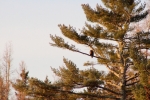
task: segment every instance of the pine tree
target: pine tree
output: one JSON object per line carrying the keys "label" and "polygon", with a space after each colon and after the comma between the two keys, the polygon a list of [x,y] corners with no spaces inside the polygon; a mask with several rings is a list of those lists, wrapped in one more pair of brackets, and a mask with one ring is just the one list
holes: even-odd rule
{"label": "pine tree", "polygon": [[16,82],[17,83],[12,83],[13,88],[16,90],[15,94],[17,98],[17,100],[29,100],[31,99],[27,99],[29,98],[25,96],[27,96],[27,92],[26,92],[28,89],[28,77],[29,79],[28,74],[30,72],[26,71],[26,67],[25,69],[26,66],[24,62],[22,61],[20,64],[21,71],[20,76],[21,79],[17,79]]}
{"label": "pine tree", "polygon": [[[12,83],[13,88],[16,90],[15,95],[16,93],[17,100],[52,100],[53,96],[55,93],[55,91],[53,91],[53,87],[55,90],[55,87],[51,85],[50,81],[49,81],[47,76],[44,82],[40,80],[39,80],[36,78],[30,77],[28,76],[29,72],[25,67],[25,63],[23,62],[22,61],[20,65],[21,69],[20,78],[15,81],[17,82]],[[51,89],[52,86],[52,91]]]}
{"label": "pine tree", "polygon": [[[102,0],[105,8],[100,5],[96,5],[96,9],[92,9],[88,4],[83,4],[82,7],[86,16],[87,20],[95,25],[93,25],[86,23],[84,28],[81,30],[80,34],[71,26],[61,25],[60,23],[59,27],[63,35],[68,38],[76,42],[90,47],[94,52],[96,56],[98,64],[103,64],[109,69],[109,73],[101,78],[99,79],[101,80],[100,84],[96,83],[91,79],[90,83],[94,83],[95,89],[96,94],[99,96],[103,96],[106,98],[117,98],[123,100],[131,99],[142,100],[146,100],[146,91],[144,87],[150,88],[148,83],[149,79],[148,75],[149,65],[149,60],[147,56],[142,54],[142,49],[149,49],[148,44],[149,44],[148,40],[149,40],[148,36],[149,32],[140,32],[130,33],[135,29],[131,26],[131,23],[135,23],[140,21],[144,19],[148,14],[147,10],[144,12],[145,5],[140,5],[139,7],[140,2],[133,0]],[[90,55],[78,50],[75,46],[64,41],[62,37],[50,35],[50,37],[54,43],[51,43],[52,46],[54,46],[87,55],[91,56]],[[64,73],[60,73],[65,69],[61,67],[61,70],[58,75],[62,77]],[[102,85],[104,86],[101,91],[102,93],[97,92],[100,88],[97,87]],[[92,89],[90,87],[86,92],[91,94]],[[77,85],[81,82],[72,83],[73,86]],[[111,41],[111,42],[100,42],[102,39],[106,41]],[[117,45],[113,44],[112,41],[117,43]],[[113,92],[108,91],[109,89]],[[64,85],[65,84],[63,80]],[[91,84],[85,86],[91,85]],[[98,98],[104,98],[100,97]]]}

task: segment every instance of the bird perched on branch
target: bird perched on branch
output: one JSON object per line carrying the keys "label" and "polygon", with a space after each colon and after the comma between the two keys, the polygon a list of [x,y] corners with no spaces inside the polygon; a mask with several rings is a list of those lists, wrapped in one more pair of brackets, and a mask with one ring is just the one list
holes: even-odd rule
{"label": "bird perched on branch", "polygon": [[90,55],[93,59],[94,53],[94,51],[92,50],[90,50]]}

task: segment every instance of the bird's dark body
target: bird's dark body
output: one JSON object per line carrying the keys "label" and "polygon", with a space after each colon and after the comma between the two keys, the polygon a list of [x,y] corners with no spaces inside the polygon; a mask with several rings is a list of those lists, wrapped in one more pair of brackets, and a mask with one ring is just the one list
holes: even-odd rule
{"label": "bird's dark body", "polygon": [[90,55],[93,59],[94,54],[93,50],[90,50]]}

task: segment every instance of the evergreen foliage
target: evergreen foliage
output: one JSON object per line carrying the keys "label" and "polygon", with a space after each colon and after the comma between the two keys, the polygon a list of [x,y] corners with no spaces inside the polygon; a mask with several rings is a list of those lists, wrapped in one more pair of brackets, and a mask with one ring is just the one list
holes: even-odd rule
{"label": "evergreen foliage", "polygon": [[[149,35],[149,31],[145,30],[138,32],[132,31],[131,28],[132,28],[131,23],[135,23],[145,19],[149,12],[144,10],[145,6],[140,3],[140,1],[134,0],[102,0],[105,8],[100,5],[96,5],[96,9],[92,9],[89,4],[82,4],[82,7],[86,16],[88,22],[86,23],[84,27],[79,34],[72,26],[67,26],[63,24],[58,25],[63,35],[76,43],[84,45],[90,47],[94,52],[94,56],[97,60],[96,64],[102,64],[107,67],[109,72],[107,73],[98,70],[92,67],[92,68],[85,70],[81,70],[71,61],[65,58],[63,59],[65,66],[61,67],[58,69],[52,68],[55,75],[59,77],[58,81],[51,83],[46,77],[46,81],[41,81],[35,78],[28,78],[25,86],[23,85],[24,83],[23,79],[16,82],[14,88],[19,91],[23,91],[30,99],[39,100],[79,100],[82,98],[85,100],[150,100],[150,61],[148,53],[148,50],[150,46]],[[54,42],[49,44],[52,46],[70,50],[74,52],[80,53],[86,56],[90,56],[90,54],[85,53],[76,48],[76,46],[65,41],[62,37],[55,35],[50,35],[50,39]],[[78,92],[74,91],[76,89],[83,89],[83,91]],[[111,42],[102,42],[99,40],[108,40]],[[93,65],[89,62],[84,65]],[[117,45],[113,43],[116,41]],[[89,22],[94,23],[90,24]]]}

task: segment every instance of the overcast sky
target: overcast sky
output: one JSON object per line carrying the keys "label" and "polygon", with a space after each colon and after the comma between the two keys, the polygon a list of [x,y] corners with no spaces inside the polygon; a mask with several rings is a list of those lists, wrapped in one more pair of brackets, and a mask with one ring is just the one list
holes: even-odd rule
{"label": "overcast sky", "polygon": [[[70,51],[52,47],[49,44],[51,41],[49,37],[50,34],[54,34],[62,36],[59,27],[58,29],[58,24],[61,24],[70,25],[77,28],[75,29],[82,29],[86,20],[86,18],[82,9],[81,4],[85,4],[89,3],[93,9],[97,5],[95,4],[100,3],[100,0],[0,0],[0,59],[1,57],[0,62],[1,63],[6,44],[10,43],[11,41],[13,51],[12,58],[13,56],[12,67],[15,72],[17,72],[18,71],[20,62],[23,61],[26,63],[27,68],[29,71],[29,76],[34,77],[44,80],[47,74],[48,75],[50,79],[55,77],[50,70],[50,66],[57,68],[64,65],[63,62],[63,56],[73,61],[80,69],[84,69],[83,63],[89,60],[89,61],[93,61],[94,60],[87,56],[76,53],[70,52]],[[78,48],[87,53],[89,52],[89,48],[82,48],[85,47],[80,45]]]}

